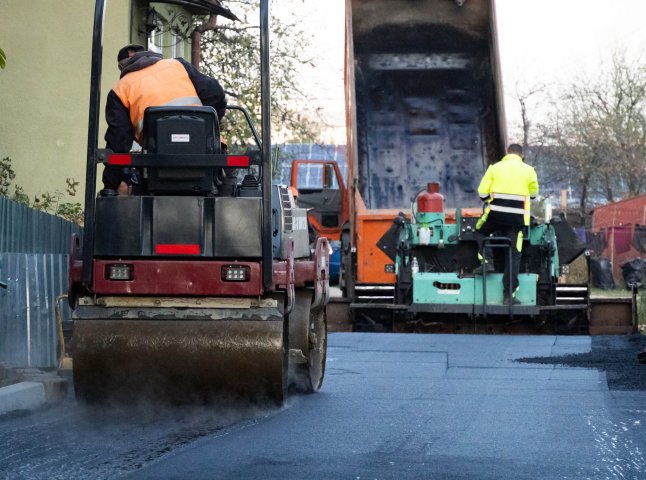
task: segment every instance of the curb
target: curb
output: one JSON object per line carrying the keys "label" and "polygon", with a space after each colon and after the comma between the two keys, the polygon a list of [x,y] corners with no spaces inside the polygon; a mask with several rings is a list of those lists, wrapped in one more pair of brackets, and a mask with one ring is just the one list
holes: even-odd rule
{"label": "curb", "polygon": [[0,415],[8,413],[17,410],[32,410],[41,406],[46,402],[45,388],[43,384],[39,382],[21,382],[15,384],[0,388]]}
{"label": "curb", "polygon": [[0,415],[22,410],[34,410],[46,404],[61,403],[67,396],[69,383],[67,379],[51,374],[42,373],[40,374],[33,374],[25,376],[24,381],[0,388]]}

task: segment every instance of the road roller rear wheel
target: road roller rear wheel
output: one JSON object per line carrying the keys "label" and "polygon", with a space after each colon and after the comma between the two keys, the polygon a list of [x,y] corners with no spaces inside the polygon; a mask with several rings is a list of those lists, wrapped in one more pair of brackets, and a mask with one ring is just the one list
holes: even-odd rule
{"label": "road roller rear wheel", "polygon": [[311,309],[311,303],[313,296],[312,291],[308,289],[297,289],[295,304],[293,309],[289,316],[289,346],[290,350],[289,381],[290,388],[300,393],[313,393],[320,389],[323,381],[326,358],[327,336],[327,326],[324,308]]}
{"label": "road roller rear wheel", "polygon": [[307,377],[305,393],[313,393],[319,391],[322,385],[325,371],[327,344],[327,325],[325,308],[319,308],[312,311],[310,316],[309,341],[309,352],[307,365],[303,369],[303,376]]}

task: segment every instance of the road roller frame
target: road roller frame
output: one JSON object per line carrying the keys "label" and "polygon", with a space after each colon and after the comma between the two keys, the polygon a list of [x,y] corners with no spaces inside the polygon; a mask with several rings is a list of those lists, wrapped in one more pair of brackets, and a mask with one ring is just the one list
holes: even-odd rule
{"label": "road roller frame", "polygon": [[[217,152],[155,152],[118,154],[98,148],[102,36],[105,0],[96,0],[93,37],[83,238],[72,238],[68,300],[74,322],[72,345],[75,394],[79,400],[95,402],[114,400],[130,402],[142,397],[163,401],[200,402],[232,396],[258,401],[283,402],[289,388],[305,392],[317,392],[323,381],[327,340],[325,305],[329,298],[329,246],[326,238],[319,238],[313,247],[308,244],[306,211],[297,208],[288,189],[271,185],[271,146],[269,85],[269,0],[260,1],[262,130],[260,139],[247,112],[239,106],[227,107],[244,112],[259,149],[240,155],[228,155]],[[212,169],[218,167],[255,168],[255,188],[233,197],[215,197],[208,193],[145,192],[137,196],[96,196],[97,164],[124,165],[155,173],[156,169]],[[185,116],[206,119],[207,128],[212,128],[208,107],[189,107],[190,112],[159,108],[152,113],[180,123]],[[190,2],[208,13],[223,14],[222,7],[198,0]]]}

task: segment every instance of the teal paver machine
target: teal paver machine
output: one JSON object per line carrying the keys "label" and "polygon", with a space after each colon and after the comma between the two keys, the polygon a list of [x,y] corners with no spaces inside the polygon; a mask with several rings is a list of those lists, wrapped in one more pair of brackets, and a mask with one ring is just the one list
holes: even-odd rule
{"label": "teal paver machine", "polygon": [[438,183],[429,183],[426,188],[420,191],[412,203],[410,216],[401,212],[379,243],[379,247],[393,260],[396,275],[395,304],[387,307],[393,311],[393,329],[401,331],[420,331],[490,333],[587,333],[589,314],[589,283],[565,283],[563,275],[568,265],[586,251],[568,222],[561,216],[538,221],[533,217],[531,224],[524,230],[518,289],[514,297],[519,303],[503,299],[503,274],[506,256],[511,257],[512,242],[508,238],[493,236],[485,238],[483,248],[493,248],[495,272],[477,275],[472,271],[480,265],[475,230],[479,214],[473,209],[457,209],[445,213]]}

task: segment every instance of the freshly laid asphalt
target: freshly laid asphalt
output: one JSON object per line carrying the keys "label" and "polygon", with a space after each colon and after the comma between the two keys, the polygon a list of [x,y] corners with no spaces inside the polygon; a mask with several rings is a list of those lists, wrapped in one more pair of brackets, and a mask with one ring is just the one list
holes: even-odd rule
{"label": "freshly laid asphalt", "polygon": [[[593,368],[571,367],[559,363],[564,358],[591,354],[594,340],[590,337],[357,334],[330,334],[326,381],[320,394],[294,398],[288,407],[257,422],[230,427],[161,458],[128,476],[137,479],[223,478],[228,479],[338,478],[343,479],[467,479],[646,478],[646,390],[610,390],[602,363]],[[623,337],[614,337],[603,348],[622,348]],[[522,359],[540,358],[540,363],[518,362]],[[545,361],[555,356],[559,362]]]}
{"label": "freshly laid asphalt", "polygon": [[230,405],[173,408],[160,405],[122,405],[96,408],[78,404],[71,394],[63,403],[33,411],[0,416],[0,478],[7,479],[301,479],[646,479],[646,365],[638,365],[636,354],[646,345],[644,337],[426,335],[334,333],[330,334],[326,378],[319,394],[292,397],[284,408]]}

